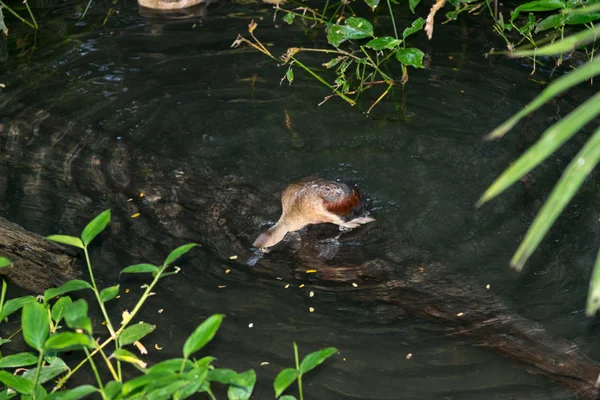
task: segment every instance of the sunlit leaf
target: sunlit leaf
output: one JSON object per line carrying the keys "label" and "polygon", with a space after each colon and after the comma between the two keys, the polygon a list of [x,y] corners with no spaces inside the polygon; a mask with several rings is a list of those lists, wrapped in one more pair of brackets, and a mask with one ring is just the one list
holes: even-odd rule
{"label": "sunlit leaf", "polygon": [[208,371],[207,380],[217,382],[222,384],[227,385],[231,384],[236,377],[238,375],[236,371],[230,369],[222,368],[215,368],[215,369]]}
{"label": "sunlit leaf", "polygon": [[[38,378],[38,384],[44,384],[65,372],[70,369],[63,360],[57,357],[56,356],[50,365],[43,366],[40,370]],[[36,373],[37,368],[33,368],[26,371],[22,376],[29,379],[33,379]]]}
{"label": "sunlit leaf", "polygon": [[338,352],[336,348],[331,347],[316,351],[305,356],[300,365],[300,370],[302,374],[304,374],[324,362],[325,360]]}
{"label": "sunlit leaf", "polygon": [[122,396],[127,396],[135,392],[139,389],[146,388],[149,386],[154,385],[154,387],[162,386],[179,379],[179,374],[164,372],[156,373],[143,375],[137,378],[130,380],[123,384],[122,391]]}
{"label": "sunlit leaf", "polygon": [[19,353],[5,356],[0,359],[0,368],[14,368],[27,366],[31,365],[36,364],[38,360],[38,356],[32,353]]}
{"label": "sunlit leaf", "polygon": [[99,390],[93,386],[89,385],[83,385],[76,388],[68,390],[61,391],[51,394],[43,399],[46,400],[78,400],[83,398]]}
{"label": "sunlit leaf", "polygon": [[7,300],[2,307],[0,314],[0,320],[3,320],[16,311],[20,309],[25,305],[31,302],[35,302],[37,300],[32,296],[24,296],[18,298]]}
{"label": "sunlit leaf", "polygon": [[83,249],[84,247],[83,242],[78,238],[72,236],[64,235],[51,235],[46,237],[46,239],[59,243],[79,248]]}
{"label": "sunlit leaf", "polygon": [[185,358],[189,358],[190,355],[199,350],[212,340],[216,333],[224,317],[224,314],[215,314],[206,319],[201,325],[199,325],[186,341],[183,347],[183,353]]}
{"label": "sunlit leaf", "polygon": [[596,314],[597,310],[600,309],[600,251],[599,249],[597,256],[595,265],[593,271],[589,286],[586,309],[586,313],[588,316],[592,316]]}
{"label": "sunlit leaf", "polygon": [[96,236],[104,230],[110,221],[111,215],[110,210],[105,210],[93,219],[84,229],[81,235],[82,242],[86,246],[90,244]]}
{"label": "sunlit leaf", "polygon": [[387,37],[382,37],[373,39],[366,44],[365,47],[378,51],[386,49],[391,49],[396,47],[403,42],[402,41],[393,37],[385,36]]}
{"label": "sunlit leaf", "polygon": [[179,247],[173,250],[165,260],[163,265],[169,265],[176,261],[177,259],[185,254],[198,245],[194,243],[190,243]]}
{"label": "sunlit leaf", "polygon": [[145,368],[147,364],[132,353],[124,349],[119,349],[114,352],[113,351],[112,357],[116,358],[118,360],[132,364],[138,365],[139,367],[144,368]]}
{"label": "sunlit leaf", "polygon": [[150,399],[170,399],[174,393],[187,387],[191,385],[190,381],[182,380],[177,380],[166,385],[149,391],[145,397],[145,398]]}
{"label": "sunlit leaf", "polygon": [[[184,361],[184,358],[178,358],[174,359],[171,359],[163,361],[154,365],[148,369],[147,373],[171,372],[179,372]],[[186,370],[194,367],[194,363],[189,360],[185,360],[186,364],[184,370]]]}
{"label": "sunlit leaf", "polygon": [[600,57],[591,62],[585,64],[555,80],[532,101],[516,114],[490,133],[486,138],[491,140],[499,138],[503,136],[517,123],[523,118],[540,108],[544,104],[551,99],[568,89],[599,74],[600,74]]}
{"label": "sunlit leaf", "polygon": [[117,397],[118,394],[120,394],[122,389],[123,385],[121,382],[115,381],[111,381],[104,385],[104,389],[103,392],[107,399],[111,400]]}
{"label": "sunlit leaf", "polygon": [[100,292],[100,297],[102,302],[105,303],[113,299],[118,295],[119,291],[119,285],[115,285],[115,286],[108,287],[104,289]]}
{"label": "sunlit leaf", "polygon": [[397,50],[396,55],[397,60],[403,64],[411,66],[415,68],[424,68],[423,61],[424,53],[420,50],[416,48],[407,48],[405,49],[401,49]]}
{"label": "sunlit leaf", "polygon": [[562,0],[538,0],[522,4],[514,9],[511,13],[511,22],[515,20],[519,16],[520,12],[552,11],[557,9],[566,8],[566,3]]}
{"label": "sunlit leaf", "polygon": [[92,289],[92,286],[88,282],[81,280],[72,280],[59,287],[55,288],[47,289],[44,293],[44,301],[47,302],[53,298],[63,294],[84,289]]}
{"label": "sunlit leaf", "polygon": [[536,26],[535,33],[541,32],[545,30],[552,29],[556,28],[564,24],[566,20],[566,16],[562,14],[554,14],[540,21]]}
{"label": "sunlit leaf", "polygon": [[36,302],[29,302],[23,306],[22,315],[22,321],[23,336],[26,343],[33,348],[39,351],[42,350],[50,329],[47,310],[45,306]]}
{"label": "sunlit leaf", "polygon": [[[511,261],[512,266],[520,271],[529,257],[537,247],[549,229],[578,190],[585,179],[591,172],[600,160],[600,129],[598,129],[588,141],[567,167],[561,178],[546,201],[530,227],[525,237]],[[595,101],[600,103],[600,99]]]}
{"label": "sunlit leaf", "polygon": [[409,0],[409,8],[414,15],[416,6],[420,3],[420,0]]}
{"label": "sunlit leaf", "polygon": [[0,257],[0,268],[2,268],[7,267],[12,265],[12,262],[8,259],[4,257]]}
{"label": "sunlit leaf", "polygon": [[552,154],[564,143],[576,133],[580,129],[600,114],[600,91],[585,102],[545,131],[537,142],[532,146],[497,178],[495,182],[486,190],[476,205],[479,206],[500,194]]}
{"label": "sunlit leaf", "polygon": [[130,266],[125,268],[120,272],[123,273],[156,273],[160,270],[159,269],[158,267],[152,264],[143,263],[141,264],[132,265]]}
{"label": "sunlit leaf", "polygon": [[275,397],[277,398],[297,379],[299,375],[299,371],[295,369],[291,368],[286,368],[279,373],[275,379],[273,385],[275,393]]}
{"label": "sunlit leaf", "polygon": [[295,14],[290,12],[283,17],[283,20],[287,23],[291,25],[293,22],[295,18]]}
{"label": "sunlit leaf", "polygon": [[84,347],[91,348],[95,345],[94,344],[90,337],[84,334],[71,332],[62,332],[52,336],[46,340],[45,345],[46,350],[52,350],[58,352],[74,350],[80,349]]}
{"label": "sunlit leaf", "polygon": [[380,0],[365,0],[365,2],[374,12],[380,2]]}
{"label": "sunlit leaf", "polygon": [[72,299],[68,296],[65,296],[58,299],[52,307],[51,312],[51,316],[55,323],[55,324],[59,324],[64,317],[64,309],[72,303]]}
{"label": "sunlit leaf", "polygon": [[415,33],[416,33],[422,29],[425,23],[425,21],[423,18],[419,17],[414,21],[413,22],[410,27],[408,27],[404,30],[402,35],[404,40],[411,35]]}
{"label": "sunlit leaf", "polygon": [[128,327],[120,334],[119,339],[119,343],[123,346],[134,343],[136,341],[141,339],[150,333],[155,330],[156,326],[145,323],[140,323]]}
{"label": "sunlit leaf", "polygon": [[254,370],[249,370],[238,374],[232,381],[229,387],[227,392],[229,400],[247,400],[251,397],[254,386],[256,382],[256,375]]}
{"label": "sunlit leaf", "polygon": [[25,378],[9,373],[5,371],[0,371],[0,382],[4,383],[6,386],[11,388],[17,392],[23,394],[30,394],[34,391],[34,386],[33,382]]}
{"label": "sunlit leaf", "polygon": [[80,299],[76,301],[66,305],[64,309],[64,317],[65,321],[70,328],[75,329],[79,328],[85,330],[89,334],[91,334],[92,327],[91,322],[87,315],[88,309],[87,303],[84,299]]}
{"label": "sunlit leaf", "polygon": [[329,28],[327,35],[328,42],[335,47],[339,47],[340,44],[348,40],[361,39],[373,36],[373,27],[370,22],[361,18],[351,17],[346,20],[345,25],[334,25]]}

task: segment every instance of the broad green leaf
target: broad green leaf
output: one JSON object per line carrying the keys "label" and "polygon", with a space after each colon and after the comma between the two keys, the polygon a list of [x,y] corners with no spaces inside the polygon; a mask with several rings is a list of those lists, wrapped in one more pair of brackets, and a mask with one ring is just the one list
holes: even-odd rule
{"label": "broad green leaf", "polygon": [[378,51],[386,49],[391,49],[396,47],[403,42],[402,41],[393,37],[385,36],[387,37],[382,37],[374,39],[368,42],[365,46],[374,50]]}
{"label": "broad green leaf", "polygon": [[536,26],[535,33],[541,32],[545,30],[552,29],[556,28],[564,24],[566,20],[566,16],[562,14],[555,14],[546,18],[539,22]]}
{"label": "broad green leaf", "polygon": [[119,349],[114,352],[113,351],[112,357],[116,358],[118,360],[129,363],[137,365],[142,368],[145,368],[147,364],[132,353],[124,349]]}
{"label": "broad green leaf", "polygon": [[374,12],[376,8],[377,8],[380,2],[380,0],[365,0],[365,2]]}
{"label": "broad green leaf", "polygon": [[50,329],[47,310],[45,306],[36,302],[29,302],[23,306],[22,315],[22,321],[23,336],[26,343],[33,348],[41,352],[42,350]]}
{"label": "broad green leaf", "polygon": [[591,42],[600,35],[600,26],[593,29],[586,29],[580,32],[568,36],[563,39],[539,48],[531,50],[518,50],[510,54],[513,57],[536,56],[549,56],[571,52],[577,48]]}
{"label": "broad green leaf", "polygon": [[[171,359],[163,361],[154,365],[148,369],[147,373],[172,372],[179,372],[184,361],[184,358],[178,358],[174,359]],[[194,363],[189,360],[185,360],[186,364],[184,371],[194,367]]]}
{"label": "broad green leaf", "polygon": [[174,400],[182,400],[192,396],[198,392],[206,381],[189,381],[189,384],[176,392],[173,397]]}
{"label": "broad green leaf", "polygon": [[[539,212],[511,261],[512,266],[520,271],[529,257],[537,247],[549,229],[561,213],[580,187],[585,179],[591,172],[600,160],[600,129],[598,129],[578,153],[567,167],[561,178]],[[600,97],[600,92],[594,97]],[[600,104],[600,98],[595,101]],[[560,122],[564,121],[567,118],[563,118]],[[596,114],[600,114],[600,110]]]}
{"label": "broad green leaf", "polygon": [[575,134],[579,130],[589,122],[600,115],[600,91],[584,103],[550,127],[542,134],[541,138],[510,166],[496,180],[484,193],[476,205],[479,206],[484,203],[497,196],[555,152],[558,148]]}
{"label": "broad green leaf", "polygon": [[145,398],[155,400],[167,400],[171,398],[173,394],[180,390],[181,390],[192,384],[188,381],[184,380],[177,380],[164,386],[155,389],[148,392],[144,397]]}
{"label": "broad green leaf", "polygon": [[55,323],[55,324],[59,324],[64,317],[64,309],[72,304],[72,300],[69,296],[65,296],[58,299],[52,307],[51,312],[51,316]]}
{"label": "broad green leaf", "polygon": [[573,25],[586,24],[593,21],[600,19],[600,13],[598,12],[593,13],[589,12],[591,13],[579,14],[568,14],[566,20],[566,24],[569,25]]}
{"label": "broad green leaf", "polygon": [[521,12],[525,11],[526,12],[551,11],[563,8],[566,8],[566,3],[562,0],[538,0],[522,4],[517,7],[511,14],[511,22],[515,20]]}
{"label": "broad green leaf", "polygon": [[293,22],[295,18],[295,14],[290,12],[283,17],[283,20],[287,23],[291,25]]}
{"label": "broad green leaf", "polygon": [[108,400],[111,400],[115,398],[121,392],[123,385],[123,384],[117,381],[111,381],[104,385],[104,389],[103,391]]}
{"label": "broad green leaf", "polygon": [[222,384],[227,385],[231,384],[238,375],[236,371],[230,369],[222,368],[216,368],[212,370],[209,370],[207,376],[206,380],[217,382]]}
{"label": "broad green leaf", "polygon": [[163,265],[169,265],[176,261],[179,258],[185,254],[198,245],[194,243],[190,243],[179,247],[173,250],[165,260]]}
{"label": "broad green leaf", "polygon": [[199,350],[212,340],[218,330],[224,316],[223,314],[215,314],[206,319],[201,325],[199,325],[186,341],[183,347],[183,353],[185,358],[189,358],[191,354]]}
{"label": "broad green leaf", "polygon": [[273,385],[275,393],[275,397],[277,398],[299,377],[299,373],[296,369],[292,368],[286,368],[279,373],[276,377]]}
{"label": "broad green leaf", "polygon": [[335,25],[331,26],[327,34],[328,42],[335,47],[339,47],[339,45],[345,41],[355,39],[361,39],[373,36],[373,27],[370,22],[361,18],[351,17],[346,20],[345,25]]}
{"label": "broad green leaf", "polygon": [[11,388],[17,392],[23,394],[30,394],[34,391],[34,386],[33,382],[27,379],[20,376],[14,375],[5,371],[0,371],[0,382],[4,383],[6,386]]}
{"label": "broad green leaf", "polygon": [[404,40],[409,36],[419,31],[424,27],[425,21],[423,18],[420,17],[414,21],[413,22],[410,27],[409,27],[404,30],[402,35]]}
{"label": "broad green leaf", "polygon": [[115,286],[108,287],[104,289],[100,292],[100,297],[102,302],[105,303],[113,299],[118,295],[119,291],[119,285],[115,285]]}
{"label": "broad green leaf", "polygon": [[0,268],[2,268],[7,267],[12,265],[12,262],[8,259],[4,257],[0,257]]}
{"label": "broad green leaf", "polygon": [[92,327],[91,322],[87,315],[88,309],[87,303],[84,299],[80,299],[76,301],[66,305],[64,309],[64,317],[65,321],[70,328],[75,329],[79,328],[85,330],[89,334],[91,334]]}
{"label": "broad green leaf", "polygon": [[306,373],[322,363],[328,358],[339,351],[335,348],[331,347],[316,351],[305,356],[300,365],[300,370],[302,374]]}
{"label": "broad green leaf", "polygon": [[53,393],[46,397],[44,397],[44,400],[78,400],[83,398],[99,390],[95,387],[90,385],[84,385],[70,390],[66,390]]}
{"label": "broad green leaf", "polygon": [[411,11],[414,15],[415,12],[415,9],[418,4],[419,4],[420,0],[409,0],[409,7]]}
{"label": "broad green leaf", "polygon": [[183,375],[185,380],[192,381],[203,381],[206,379],[209,366],[209,364],[207,363],[199,366],[193,366],[195,367],[188,371]]}
{"label": "broad green leaf", "polygon": [[122,393],[124,397],[129,395],[135,392],[139,389],[146,388],[152,385],[152,386],[157,387],[165,385],[171,382],[179,379],[179,374],[164,372],[166,371],[161,371],[163,372],[143,375],[137,378],[130,380],[123,384]]}
{"label": "broad green leaf", "polygon": [[92,286],[88,282],[81,280],[71,280],[66,283],[60,287],[56,288],[47,289],[44,293],[44,301],[47,302],[53,298],[63,294],[84,289],[92,289]]}
{"label": "broad green leaf", "polygon": [[119,338],[119,342],[121,346],[129,345],[142,338],[150,333],[155,330],[156,326],[145,323],[140,323],[131,326],[127,328],[120,334]]}
{"label": "broad green leaf", "polygon": [[32,365],[37,364],[38,360],[38,356],[32,353],[17,353],[19,354],[8,355],[0,358],[0,368],[14,368]]}
{"label": "broad green leaf", "polygon": [[0,315],[0,320],[3,320],[13,313],[17,311],[27,304],[31,302],[35,302],[37,300],[32,296],[26,296],[8,300],[4,304],[1,310]]}
{"label": "broad green leaf", "polygon": [[123,273],[156,273],[160,270],[159,269],[158,267],[152,264],[143,263],[141,264],[132,265],[130,266],[125,268],[120,272]]}
{"label": "broad green leaf", "polygon": [[503,136],[523,118],[538,109],[544,104],[551,99],[574,86],[595,76],[600,74],[600,58],[597,58],[593,61],[585,64],[555,80],[532,101],[516,114],[486,136],[486,139],[490,140],[499,138]]}
{"label": "broad green leaf", "polygon": [[45,345],[46,350],[52,350],[58,352],[80,349],[84,347],[90,348],[94,347],[94,344],[90,337],[84,334],[79,333],[67,332],[62,332],[52,336],[46,340]]}
{"label": "broad green leaf", "polygon": [[[55,357],[51,364],[42,367],[39,374],[38,381],[39,384],[43,384],[66,372],[69,368],[61,358]],[[37,368],[33,368],[26,371],[22,376],[31,380],[34,378]]]}
{"label": "broad green leaf", "polygon": [[104,230],[110,221],[111,215],[110,210],[105,210],[93,219],[84,229],[81,235],[82,242],[86,246],[90,244],[96,236]]}
{"label": "broad green leaf", "polygon": [[[8,400],[17,396],[17,395],[18,394],[11,389],[5,388],[1,390],[0,391],[0,400]],[[1,11],[1,7],[0,9]]]}
{"label": "broad green leaf", "polygon": [[405,49],[400,49],[396,52],[396,56],[397,60],[406,65],[411,66],[415,68],[424,68],[423,61],[424,53],[420,50],[416,48],[407,48]]}
{"label": "broad green leaf", "polygon": [[254,370],[249,370],[239,374],[234,378],[229,387],[227,392],[229,400],[247,400],[251,397],[254,386],[256,382],[256,375]]}
{"label": "broad green leaf", "polygon": [[51,235],[47,237],[46,238],[46,239],[59,243],[79,248],[83,249],[84,247],[83,243],[82,243],[81,239],[75,237],[64,235]]}
{"label": "broad green leaf", "polygon": [[1,31],[5,34],[3,35],[8,35],[8,29],[5,24],[4,19],[3,13],[2,11],[2,7],[0,7],[0,31]]}

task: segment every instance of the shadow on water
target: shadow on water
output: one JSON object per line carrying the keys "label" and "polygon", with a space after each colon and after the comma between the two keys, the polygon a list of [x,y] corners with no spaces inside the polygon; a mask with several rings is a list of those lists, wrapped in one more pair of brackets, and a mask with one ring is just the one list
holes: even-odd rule
{"label": "shadow on water", "polygon": [[[0,102],[4,127],[0,137],[0,215],[42,234],[77,232],[91,216],[108,207],[114,211],[111,231],[95,246],[93,255],[103,287],[119,280],[118,268],[137,261],[160,261],[171,248],[186,242],[199,242],[203,247],[187,258],[179,275],[163,281],[141,318],[159,326],[149,340],[164,349],[150,353],[150,360],[177,355],[185,337],[206,315],[223,311],[228,317],[210,351],[223,364],[237,369],[256,368],[259,378],[255,399],[270,398],[272,377],[292,362],[291,341],[298,341],[302,353],[330,345],[340,348],[341,356],[308,379],[306,390],[315,399],[461,398],[526,399],[573,398],[572,390],[594,381],[599,369],[577,353],[575,343],[593,358],[598,356],[597,329],[581,314],[597,237],[596,184],[590,180],[522,275],[507,269],[507,261],[566,162],[580,144],[575,141],[533,173],[529,183],[514,188],[481,211],[472,206],[487,185],[583,92],[568,94],[548,106],[500,143],[484,144],[479,138],[536,95],[540,86],[528,80],[528,71],[509,61],[483,59],[488,41],[479,28],[460,25],[440,27],[429,51],[432,58],[430,69],[411,73],[410,84],[368,118],[334,99],[318,108],[324,89],[298,73],[293,87],[277,86],[284,71],[252,51],[228,47],[251,18],[262,21],[257,32],[265,42],[311,44],[313,39],[296,27],[277,28],[268,7],[219,3],[188,19],[165,20],[125,3],[104,29],[76,32],[62,46],[40,45],[30,60],[9,59],[0,80],[8,85]],[[357,183],[369,196],[376,223],[340,236],[333,227],[312,227],[294,236],[250,267],[246,263],[253,255],[249,248],[260,227],[279,218],[279,191],[292,179],[314,173]],[[115,313],[128,307],[142,282],[129,277],[122,285],[132,291],[112,306]],[[574,364],[585,383],[564,372]],[[558,385],[524,370],[549,375]],[[526,362],[520,364],[498,356],[498,352]],[[547,332],[576,341],[552,340]],[[91,18],[98,18],[107,10],[97,8]]]}

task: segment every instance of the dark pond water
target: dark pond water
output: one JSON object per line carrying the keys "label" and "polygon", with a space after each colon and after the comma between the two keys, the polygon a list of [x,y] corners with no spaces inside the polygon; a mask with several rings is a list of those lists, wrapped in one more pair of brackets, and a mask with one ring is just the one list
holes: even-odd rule
{"label": "dark pond water", "polygon": [[[92,255],[103,286],[119,281],[118,271],[132,261],[161,261],[156,257],[186,239],[196,240],[204,247],[185,260],[182,273],[162,282],[140,317],[159,326],[146,347],[163,346],[163,351],[151,351],[150,360],[177,356],[184,338],[209,314],[219,312],[228,315],[217,338],[207,349],[221,364],[241,371],[253,367],[259,375],[255,399],[272,398],[271,382],[278,371],[293,364],[292,340],[298,342],[301,353],[335,345],[342,354],[306,378],[305,392],[311,399],[573,399],[573,393],[527,371],[526,367],[455,336],[445,336],[443,325],[424,321],[385,306],[363,305],[316,286],[298,289],[301,279],[288,281],[254,275],[250,267],[231,262],[226,255],[247,259],[252,253],[212,242],[210,234],[186,235],[194,221],[166,221],[149,212],[157,188],[130,181],[128,168],[150,180],[163,172],[170,186],[207,168],[217,177],[234,176],[268,195],[264,211],[270,219],[278,218],[278,191],[290,180],[312,174],[358,183],[371,200],[372,215],[378,220],[372,227],[390,250],[406,239],[456,274],[467,276],[492,289],[507,305],[509,310],[541,323],[549,332],[575,341],[590,358],[599,357],[598,329],[583,313],[587,285],[598,239],[597,184],[589,180],[521,275],[508,268],[508,261],[560,172],[585,138],[576,139],[536,170],[526,186],[520,184],[478,211],[473,206],[485,187],[551,124],[587,94],[585,87],[567,94],[547,106],[498,143],[483,143],[481,137],[539,93],[541,86],[529,78],[530,69],[516,61],[483,57],[483,53],[502,44],[471,19],[436,27],[434,41],[414,40],[432,56],[429,69],[410,72],[410,83],[381,104],[369,119],[362,113],[380,93],[368,93],[362,106],[353,109],[335,98],[318,107],[327,90],[298,70],[292,87],[278,84],[286,70],[252,50],[230,48],[238,33],[244,33],[251,18],[260,22],[256,34],[279,55],[288,43],[313,47],[323,44],[323,38],[300,26],[275,26],[268,5],[224,3],[210,5],[205,15],[184,19],[167,19],[139,11],[135,2],[120,3],[105,27],[99,26],[112,4],[96,2],[87,21],[72,27],[75,5],[68,3],[40,8],[41,21],[49,28],[38,36],[35,50],[9,39],[10,56],[1,69],[0,113],[6,129],[1,134],[0,215],[41,234],[78,232],[89,217],[110,206],[126,222],[112,227],[117,242],[108,235],[96,244]],[[132,290],[113,305],[113,313],[129,307],[143,282],[129,277],[121,285]],[[156,255],[139,249],[158,224],[174,235],[156,243]],[[280,250],[282,272],[295,268],[284,245]],[[126,202],[144,190],[149,201]],[[13,24],[16,37],[32,38]],[[303,56],[308,64],[327,60]],[[411,16],[399,16],[402,25],[410,24]],[[134,221],[128,217],[137,210],[143,214]],[[543,71],[534,78],[547,79]]]}

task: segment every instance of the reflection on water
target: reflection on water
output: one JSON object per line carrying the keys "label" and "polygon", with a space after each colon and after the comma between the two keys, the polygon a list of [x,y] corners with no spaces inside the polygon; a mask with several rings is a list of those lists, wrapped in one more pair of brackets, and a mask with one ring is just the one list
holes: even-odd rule
{"label": "reflection on water", "polygon": [[[454,24],[436,28],[436,39],[430,44],[431,68],[411,73],[409,85],[376,109],[372,119],[334,99],[316,106],[327,93],[318,83],[297,72],[293,86],[278,86],[284,70],[250,50],[229,48],[237,33],[244,31],[249,19],[262,20],[256,34],[282,52],[284,43],[313,44],[299,27],[275,27],[268,7],[221,2],[189,18],[167,20],[125,4],[104,29],[82,29],[60,45],[43,38],[31,59],[8,58],[0,78],[7,86],[0,101],[5,130],[0,135],[0,215],[39,233],[76,233],[92,215],[110,206],[114,211],[113,231],[93,248],[103,286],[119,280],[118,271],[129,262],[159,260],[171,247],[193,239],[203,246],[186,261],[181,274],[164,281],[141,318],[159,324],[151,339],[165,349],[149,357],[177,356],[186,335],[209,313],[222,312],[228,316],[216,341],[207,348],[225,366],[256,369],[260,380],[255,398],[270,398],[272,377],[293,362],[291,342],[297,340],[302,353],[330,345],[340,348],[341,356],[308,378],[305,389],[313,399],[461,398],[527,399],[570,398],[572,393],[538,376],[527,374],[522,366],[454,336],[445,336],[445,326],[424,321],[385,302],[369,302],[366,286],[351,287],[352,269],[330,268],[321,243],[332,236],[327,227],[309,228],[249,267],[244,263],[254,256],[248,246],[262,224],[279,217],[279,192],[290,180],[313,174],[354,182],[369,196],[376,225],[343,235],[334,256],[350,265],[383,257],[402,266],[406,260],[431,258],[443,263],[450,272],[469,276],[501,297],[508,309],[542,323],[547,330],[577,341],[589,356],[597,356],[596,329],[581,313],[598,233],[594,182],[588,183],[521,275],[507,269],[508,260],[568,158],[582,144],[577,139],[535,171],[528,184],[518,185],[479,211],[472,206],[488,184],[582,93],[573,92],[550,104],[499,143],[483,143],[480,137],[536,95],[541,87],[528,80],[528,71],[510,61],[483,58],[489,40],[478,30],[470,27],[468,40]],[[310,280],[300,267],[316,266],[331,275],[327,281]],[[131,305],[127,296],[111,306],[117,312]],[[107,11],[100,3],[89,20],[103,18]],[[123,284],[137,292],[141,282],[129,277]],[[392,277],[403,271],[387,271]]]}

